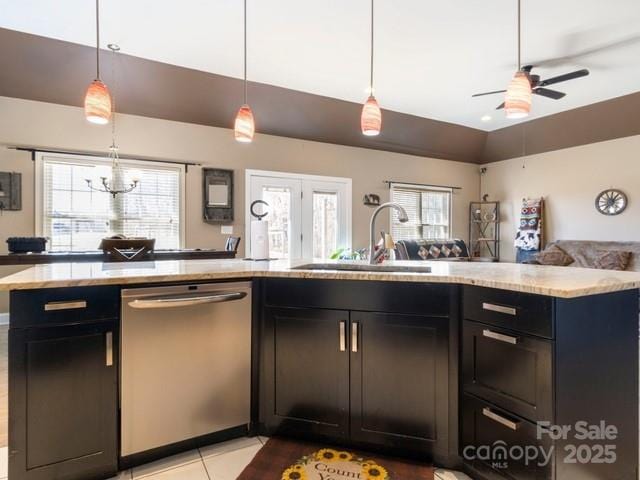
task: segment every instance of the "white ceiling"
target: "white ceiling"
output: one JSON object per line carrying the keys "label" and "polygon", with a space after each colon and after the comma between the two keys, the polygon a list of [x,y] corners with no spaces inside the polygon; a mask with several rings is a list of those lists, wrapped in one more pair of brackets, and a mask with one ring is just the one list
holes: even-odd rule
{"label": "white ceiling", "polygon": [[[375,93],[383,108],[488,130],[500,128],[515,123],[492,109],[503,100],[500,95],[471,99],[473,93],[504,88],[516,67],[516,0],[377,0],[376,7]],[[369,44],[369,0],[248,0],[249,80],[356,102],[364,102],[368,82]],[[580,68],[589,68],[592,75],[556,86],[568,96],[558,101],[534,96],[533,118],[640,91],[640,0],[523,0],[523,62],[540,65],[536,72],[545,78]],[[103,0],[101,4],[102,20],[102,46],[117,42],[125,53],[177,65],[239,78],[242,74],[242,0]],[[95,44],[93,0],[0,0],[0,27],[7,28],[87,45]],[[479,119],[488,113],[493,118],[486,123]]]}

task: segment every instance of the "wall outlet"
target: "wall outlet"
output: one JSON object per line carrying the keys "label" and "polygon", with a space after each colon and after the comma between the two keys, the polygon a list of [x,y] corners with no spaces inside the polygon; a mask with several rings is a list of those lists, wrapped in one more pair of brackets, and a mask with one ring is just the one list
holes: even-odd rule
{"label": "wall outlet", "polygon": [[221,228],[221,234],[232,235],[233,233],[233,226],[231,225],[222,225]]}

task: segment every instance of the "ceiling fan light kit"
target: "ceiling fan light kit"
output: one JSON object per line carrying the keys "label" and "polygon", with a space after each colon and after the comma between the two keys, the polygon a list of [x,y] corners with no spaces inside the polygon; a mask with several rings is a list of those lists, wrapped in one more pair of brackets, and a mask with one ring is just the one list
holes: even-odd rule
{"label": "ceiling fan light kit", "polygon": [[94,81],[90,84],[85,94],[84,105],[85,117],[89,122],[100,125],[104,125],[108,123],[111,117],[112,107],[111,95],[107,87],[100,79],[100,36],[99,13],[99,0],[96,0],[96,77]]}
{"label": "ceiling fan light kit", "polygon": [[253,114],[247,100],[247,36],[247,2],[244,0],[244,84],[244,102],[238,111],[235,119],[234,128],[234,136],[236,141],[240,143],[251,143],[253,139],[255,131],[255,124]]}
{"label": "ceiling fan light kit", "polygon": [[472,97],[477,97],[501,93],[505,93],[505,101],[495,109],[505,109],[506,117],[510,119],[521,119],[527,117],[531,111],[532,101],[532,95],[537,95],[558,101],[567,95],[565,93],[546,88],[547,86],[590,75],[588,69],[583,69],[543,80],[537,75],[531,73],[534,67],[533,65],[522,66],[521,61],[521,0],[517,0],[517,61],[518,69],[506,90],[498,90],[474,94]]}
{"label": "ceiling fan light kit", "polygon": [[507,118],[516,119],[527,117],[530,113],[532,100],[532,91],[530,81],[526,72],[522,71],[517,71],[509,85],[505,97],[504,107]]}

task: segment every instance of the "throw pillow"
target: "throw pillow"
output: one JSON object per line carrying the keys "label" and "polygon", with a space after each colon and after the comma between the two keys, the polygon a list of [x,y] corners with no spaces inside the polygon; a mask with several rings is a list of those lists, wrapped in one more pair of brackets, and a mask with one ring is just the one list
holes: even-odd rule
{"label": "throw pillow", "polygon": [[594,267],[598,269],[617,270],[626,270],[630,262],[632,256],[632,252],[624,251],[601,251],[594,263]]}
{"label": "throw pillow", "polygon": [[535,260],[541,265],[566,266],[574,262],[573,256],[572,257],[559,247],[555,245],[550,245],[550,246],[535,256]]}

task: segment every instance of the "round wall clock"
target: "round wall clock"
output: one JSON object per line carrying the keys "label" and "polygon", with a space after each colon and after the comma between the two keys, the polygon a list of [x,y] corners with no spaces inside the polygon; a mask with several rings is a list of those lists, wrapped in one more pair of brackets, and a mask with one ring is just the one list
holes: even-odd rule
{"label": "round wall clock", "polygon": [[623,212],[627,205],[627,198],[626,194],[619,190],[615,189],[607,189],[598,194],[595,201],[595,205],[598,212],[604,215],[617,215]]}

